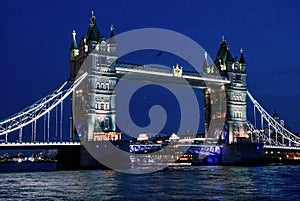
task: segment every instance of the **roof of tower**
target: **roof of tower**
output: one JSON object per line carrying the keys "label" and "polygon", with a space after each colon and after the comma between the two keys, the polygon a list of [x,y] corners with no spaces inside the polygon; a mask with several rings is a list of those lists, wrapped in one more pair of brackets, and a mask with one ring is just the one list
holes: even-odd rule
{"label": "roof of tower", "polygon": [[111,30],[110,37],[108,43],[111,44],[116,44],[115,38],[114,35],[114,26],[112,25],[111,24],[110,29]]}
{"label": "roof of tower", "polygon": [[90,18],[90,22],[88,30],[86,34],[86,37],[85,37],[87,41],[95,41],[99,42],[100,40],[104,38],[101,34],[98,27],[97,28],[96,21],[96,16],[95,18],[94,13],[92,10],[92,17]]}
{"label": "roof of tower", "polygon": [[78,49],[77,43],[76,40],[76,34],[75,30],[73,30],[72,35],[73,35],[73,39],[71,45],[70,50],[74,49]]}
{"label": "roof of tower", "polygon": [[227,51],[228,47],[225,38],[224,40],[224,36],[222,36],[222,39],[219,50],[217,54],[216,59],[217,61],[221,60],[221,63],[220,64],[224,65],[226,61],[227,55]]}
{"label": "roof of tower", "polygon": [[241,63],[245,64],[246,63],[243,52],[243,50],[241,47],[240,54],[241,52],[239,63]]}
{"label": "roof of tower", "polygon": [[230,52],[229,48],[227,48],[226,62],[229,62],[227,61],[232,62],[234,61],[234,60]]}

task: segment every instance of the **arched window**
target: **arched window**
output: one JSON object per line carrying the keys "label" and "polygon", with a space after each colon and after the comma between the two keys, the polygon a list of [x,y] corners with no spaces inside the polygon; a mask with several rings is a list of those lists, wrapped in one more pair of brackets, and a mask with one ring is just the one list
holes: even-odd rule
{"label": "arched window", "polygon": [[109,90],[109,83],[106,83],[106,89]]}
{"label": "arched window", "polygon": [[100,89],[100,83],[98,81],[96,84],[96,89]]}

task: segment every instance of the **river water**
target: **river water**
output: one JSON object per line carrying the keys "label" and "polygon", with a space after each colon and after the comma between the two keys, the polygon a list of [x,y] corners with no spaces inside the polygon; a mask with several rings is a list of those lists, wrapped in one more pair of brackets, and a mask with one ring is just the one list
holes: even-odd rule
{"label": "river water", "polygon": [[300,166],[272,166],[250,167],[216,166],[176,166],[174,167],[169,167],[161,171],[148,174],[134,175],[122,173],[110,170],[60,171],[0,173],[1,180],[0,200],[108,200],[215,200],[300,200]]}

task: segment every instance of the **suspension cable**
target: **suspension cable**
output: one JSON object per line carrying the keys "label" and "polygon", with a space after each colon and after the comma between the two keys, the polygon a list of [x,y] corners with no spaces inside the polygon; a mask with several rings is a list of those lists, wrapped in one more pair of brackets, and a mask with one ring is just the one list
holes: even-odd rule
{"label": "suspension cable", "polygon": [[247,94],[251,101],[255,106],[261,114],[262,122],[263,125],[263,119],[265,119],[275,131],[282,136],[282,142],[284,145],[284,139],[285,139],[294,143],[300,145],[300,137],[297,136],[288,130],[284,127],[278,122],[268,113],[264,110],[261,106],[253,97],[250,93],[251,92],[247,91]]}
{"label": "suspension cable", "polygon": [[62,140],[63,132],[63,102],[61,102],[60,107],[61,105],[60,112],[60,142],[64,141]]}
{"label": "suspension cable", "polygon": [[[77,86],[86,78],[87,74],[88,73],[85,73],[82,75],[72,83],[68,82],[66,82],[60,87],[51,94],[41,99],[32,105],[26,108],[20,112],[4,120],[0,121],[0,135],[5,135],[21,128],[32,123],[40,118],[46,114],[50,117],[50,111],[59,104],[74,91]],[[64,89],[67,83],[71,83],[71,86],[66,89]],[[48,118],[48,142],[49,140],[49,119],[51,118]],[[33,140],[33,135],[32,138]]]}
{"label": "suspension cable", "polygon": [[57,138],[58,134],[57,136],[58,132],[57,134],[58,130],[58,121],[57,117],[58,119],[57,115],[58,111],[56,110],[58,110],[56,106],[55,109],[55,140],[57,143]]}

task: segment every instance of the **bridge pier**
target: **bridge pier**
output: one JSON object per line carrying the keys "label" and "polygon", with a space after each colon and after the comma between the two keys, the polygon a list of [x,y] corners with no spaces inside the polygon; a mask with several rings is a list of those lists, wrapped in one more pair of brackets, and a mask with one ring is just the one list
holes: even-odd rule
{"label": "bridge pier", "polygon": [[66,170],[89,169],[110,169],[116,167],[115,169],[119,169],[121,168],[128,169],[130,166],[130,159],[128,154],[129,148],[129,142],[125,141],[93,141],[89,142],[82,142],[81,146],[63,148],[58,150],[57,159],[57,170]]}
{"label": "bridge pier", "polygon": [[81,146],[80,148],[79,159],[80,157],[79,167],[77,168],[82,169],[109,169],[104,165],[102,164],[94,158],[84,146]]}
{"label": "bridge pier", "polygon": [[90,142],[82,142],[82,146],[80,148],[80,161],[79,168],[82,169],[126,169],[130,168],[130,160],[128,152],[129,152],[129,141],[92,141]]}
{"label": "bridge pier", "polygon": [[229,165],[255,165],[266,164],[265,158],[264,155],[264,149],[263,144],[255,143],[248,143],[244,142],[246,143],[236,143],[223,145],[221,149],[222,151],[222,164]]}
{"label": "bridge pier", "polygon": [[74,147],[70,147],[66,148],[58,149],[57,157],[57,169],[60,170],[75,170],[79,169],[80,165],[80,154],[81,146],[78,146]]}

